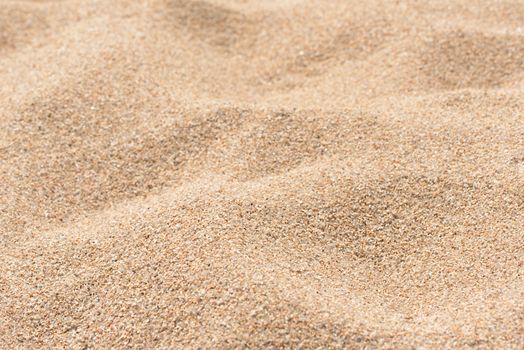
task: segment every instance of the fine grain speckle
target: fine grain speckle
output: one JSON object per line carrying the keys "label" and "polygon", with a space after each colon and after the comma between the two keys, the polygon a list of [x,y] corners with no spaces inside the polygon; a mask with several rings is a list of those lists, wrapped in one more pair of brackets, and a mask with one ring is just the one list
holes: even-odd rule
{"label": "fine grain speckle", "polygon": [[0,2],[0,349],[165,349],[297,348],[384,349],[520,349],[524,348],[524,5],[520,1],[236,0],[12,0]]}

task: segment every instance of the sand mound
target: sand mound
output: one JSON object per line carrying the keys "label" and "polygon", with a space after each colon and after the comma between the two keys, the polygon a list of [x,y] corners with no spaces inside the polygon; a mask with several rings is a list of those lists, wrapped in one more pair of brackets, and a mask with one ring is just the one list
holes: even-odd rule
{"label": "sand mound", "polygon": [[0,4],[0,200],[0,348],[245,348],[522,348],[524,344],[524,55],[523,6],[511,1],[468,2],[271,0],[18,1]]}

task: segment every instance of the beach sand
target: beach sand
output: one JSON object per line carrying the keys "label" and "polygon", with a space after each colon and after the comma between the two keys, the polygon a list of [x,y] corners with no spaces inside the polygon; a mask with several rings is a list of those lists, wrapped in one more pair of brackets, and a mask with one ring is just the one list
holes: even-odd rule
{"label": "beach sand", "polygon": [[235,0],[90,0],[40,1],[4,0],[0,2],[0,349],[179,348],[520,349],[524,348],[524,2],[516,0],[485,1]]}

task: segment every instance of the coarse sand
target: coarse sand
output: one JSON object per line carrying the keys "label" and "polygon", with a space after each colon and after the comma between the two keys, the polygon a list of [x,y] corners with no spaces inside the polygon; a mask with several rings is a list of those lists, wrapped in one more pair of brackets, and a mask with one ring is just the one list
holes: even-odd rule
{"label": "coarse sand", "polygon": [[524,349],[524,4],[522,0],[391,1],[365,0],[0,0],[0,349],[256,348],[441,349]]}

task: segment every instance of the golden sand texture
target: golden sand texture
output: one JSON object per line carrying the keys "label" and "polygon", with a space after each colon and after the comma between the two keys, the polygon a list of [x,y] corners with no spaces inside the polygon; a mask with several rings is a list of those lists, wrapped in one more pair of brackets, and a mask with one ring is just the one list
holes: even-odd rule
{"label": "golden sand texture", "polygon": [[517,0],[398,1],[358,0],[2,0],[0,8],[0,349],[256,348],[455,349],[522,349],[524,345],[524,2]]}

